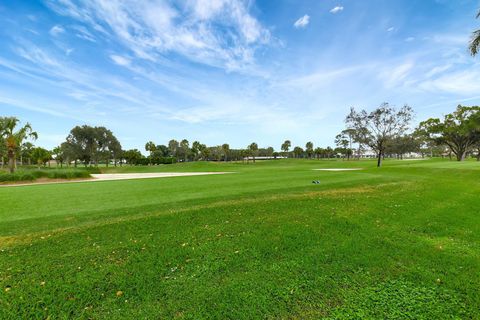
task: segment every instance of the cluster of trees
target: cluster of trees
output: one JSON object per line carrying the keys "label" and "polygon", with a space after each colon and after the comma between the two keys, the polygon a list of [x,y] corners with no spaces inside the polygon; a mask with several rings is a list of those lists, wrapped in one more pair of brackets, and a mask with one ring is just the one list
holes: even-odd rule
{"label": "cluster of trees", "polygon": [[84,125],[82,126],[77,126],[72,129],[67,137],[65,142],[58,147],[54,149],[55,158],[62,166],[65,161],[68,164],[73,161],[76,167],[78,161],[82,162],[85,165],[91,164],[98,165],[100,161],[104,163],[108,166],[112,159],[116,166],[118,160],[122,158],[122,148],[120,143],[111,131],[104,127],[93,127]]}
{"label": "cluster of trees", "polygon": [[225,143],[221,145],[213,146],[208,146],[198,141],[194,141],[190,146],[190,142],[186,139],[179,141],[173,139],[168,142],[168,145],[156,145],[153,141],[146,142],[145,149],[150,155],[146,158],[152,162],[153,164],[158,157],[169,157],[177,159],[182,162],[191,161],[235,161],[242,160],[247,157],[266,156],[277,156],[272,147],[264,148],[258,148],[258,145],[254,142],[244,149],[232,149],[229,144]]}
{"label": "cluster of trees", "polygon": [[386,156],[394,154],[400,157],[405,153],[414,152],[424,153],[429,151],[432,155],[434,151],[443,153],[448,151],[449,155],[453,153],[458,161],[463,161],[468,154],[477,153],[477,158],[480,162],[480,107],[475,106],[469,107],[459,105],[453,113],[445,115],[443,120],[438,118],[432,118],[420,123],[418,127],[411,131],[409,126],[413,116],[413,111],[407,104],[398,110],[387,103],[384,103],[370,113],[365,110],[356,111],[353,107],[345,120],[347,129],[337,136],[336,141],[344,146],[356,143],[358,152],[367,147],[376,153],[378,166],[381,166],[382,160]]}
{"label": "cluster of trees", "polygon": [[438,146],[445,146],[452,153],[453,153],[458,161],[463,161],[467,155],[476,152],[477,158],[480,162],[480,107],[476,106],[463,106],[459,105],[455,111],[444,116],[443,119],[437,118],[431,118],[425,121],[421,122],[416,132],[420,136],[426,141]]}
{"label": "cluster of trees", "polygon": [[340,157],[349,158],[351,154],[351,149],[346,148],[336,142],[338,147],[334,148],[329,146],[325,148],[319,147],[314,148],[314,144],[310,141],[306,143],[305,148],[299,146],[295,146],[290,152],[291,144],[291,140],[285,140],[281,147],[282,152],[281,155],[285,157],[302,158],[312,159],[331,158],[336,158]]}

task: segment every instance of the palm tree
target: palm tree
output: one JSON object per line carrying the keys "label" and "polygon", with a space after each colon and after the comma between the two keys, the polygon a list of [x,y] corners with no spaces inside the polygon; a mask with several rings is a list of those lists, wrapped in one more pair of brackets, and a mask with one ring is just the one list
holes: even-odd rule
{"label": "palm tree", "polygon": [[[478,49],[480,48],[480,29],[473,31],[469,49],[471,54],[474,56],[478,53]],[[480,11],[479,11],[476,16],[476,18],[479,18],[480,16]]]}
{"label": "palm tree", "polygon": [[185,163],[188,159],[190,149],[189,146],[189,141],[187,139],[183,139],[180,143],[180,147],[183,155],[184,157],[184,161]]}
{"label": "palm tree", "polygon": [[313,153],[313,142],[310,141],[306,143],[306,149],[305,151],[307,152],[308,158],[311,158]]}
{"label": "palm tree", "polygon": [[156,146],[154,142],[152,141],[150,141],[145,144],[145,150],[149,152],[150,154],[150,155],[156,150]]}
{"label": "palm tree", "polygon": [[7,155],[9,160],[9,169],[10,173],[13,173],[15,169],[15,165],[16,153],[19,148],[22,144],[25,139],[30,138],[35,139],[38,137],[37,133],[33,131],[29,123],[20,128],[16,132],[15,130],[19,122],[19,119],[15,117],[4,117],[0,119],[0,134],[5,142],[7,151]]}
{"label": "palm tree", "polygon": [[145,145],[145,149],[148,153],[149,151],[149,162],[150,166],[152,164],[152,160],[153,152],[156,151],[156,146],[154,142],[152,141],[148,141]]}
{"label": "palm tree", "polygon": [[286,154],[284,155],[288,157],[288,153],[289,149],[291,146],[291,141],[289,140],[285,140],[283,144],[281,146],[281,150]]}
{"label": "palm tree", "polygon": [[229,144],[226,143],[222,145],[222,150],[224,154],[225,158],[224,157],[224,161],[227,161],[228,159],[228,155],[230,151],[230,147]]}
{"label": "palm tree", "polygon": [[258,150],[258,146],[257,143],[254,142],[252,143],[248,146],[248,149],[252,155],[254,164],[255,162],[255,156]]}

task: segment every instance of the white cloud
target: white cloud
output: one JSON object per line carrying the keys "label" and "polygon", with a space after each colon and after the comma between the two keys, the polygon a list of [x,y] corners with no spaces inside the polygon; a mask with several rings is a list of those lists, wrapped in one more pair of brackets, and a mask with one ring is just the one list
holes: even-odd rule
{"label": "white cloud", "polygon": [[393,27],[389,27],[387,30],[387,32],[391,32],[395,30],[395,28]]}
{"label": "white cloud", "polygon": [[129,66],[131,64],[131,60],[128,58],[116,55],[110,55],[110,58],[117,64],[121,66]]}
{"label": "white cloud", "polygon": [[52,36],[58,36],[60,34],[65,32],[65,29],[62,27],[58,25],[56,25],[52,27],[49,32]]}
{"label": "white cloud", "polygon": [[96,40],[92,33],[88,31],[88,29],[83,26],[75,25],[77,26],[73,26],[73,30],[74,29],[77,31],[75,35],[79,38],[85,40],[92,42],[96,42]]}
{"label": "white cloud", "polygon": [[15,49],[15,50],[18,55],[27,60],[35,64],[48,66],[49,67],[55,67],[59,66],[59,62],[56,58],[52,57],[44,50],[35,46],[28,47],[20,46]]}
{"label": "white cloud", "polygon": [[406,39],[405,37],[405,42],[411,42],[415,40],[415,37],[407,37]]}
{"label": "white cloud", "polygon": [[337,6],[333,8],[329,11],[334,14],[335,14],[344,10],[344,7],[342,6]]}
{"label": "white cloud", "polygon": [[[268,29],[262,26],[258,20],[249,13],[249,6],[246,1],[238,0],[205,0],[180,2],[178,6],[166,1],[145,2],[104,0],[89,0],[79,3],[74,3],[68,0],[60,2],[49,1],[48,5],[59,14],[70,16],[96,30],[114,38],[130,49],[137,57],[157,62],[161,60],[165,53],[172,52],[179,54],[193,61],[230,70],[240,70],[246,65],[253,64],[255,52],[257,48],[270,42],[270,33]],[[92,39],[91,35],[82,32],[76,35],[85,38]]]}
{"label": "white cloud", "polygon": [[423,89],[432,92],[442,92],[460,95],[462,96],[467,95],[477,95],[480,90],[480,83],[477,81],[480,76],[480,70],[477,69],[460,71],[447,73],[436,79],[432,80],[428,80],[421,83],[420,86]]}
{"label": "white cloud", "polygon": [[309,15],[304,15],[304,16],[300,18],[294,23],[294,27],[297,28],[302,28],[306,27],[309,23],[310,18]]}
{"label": "white cloud", "polygon": [[404,84],[405,80],[410,73],[413,68],[415,64],[411,61],[407,61],[397,66],[392,68],[388,67],[384,69],[380,76],[384,83],[387,88],[391,88],[396,86],[400,86]]}
{"label": "white cloud", "polygon": [[439,74],[443,73],[448,70],[452,67],[452,64],[448,64],[446,65],[433,67],[430,71],[426,73],[426,77],[429,78],[436,76]]}

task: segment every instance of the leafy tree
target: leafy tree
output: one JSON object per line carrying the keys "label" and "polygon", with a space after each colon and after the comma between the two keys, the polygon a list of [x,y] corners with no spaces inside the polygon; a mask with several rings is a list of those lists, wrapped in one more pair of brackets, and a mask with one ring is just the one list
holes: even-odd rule
{"label": "leafy tree", "polygon": [[253,142],[248,146],[248,150],[251,155],[253,157],[253,161],[255,164],[255,157],[258,151],[258,147],[257,143]]}
{"label": "leafy tree", "polygon": [[293,151],[295,158],[299,158],[304,152],[304,151],[301,147],[297,146],[295,147],[294,147]]}
{"label": "leafy tree", "polygon": [[187,139],[183,139],[180,143],[180,150],[185,162],[187,161],[190,152],[189,141]]}
{"label": "leafy tree", "polygon": [[135,165],[140,164],[141,160],[144,158],[140,151],[137,149],[131,149],[123,152],[123,157],[127,162],[128,164]]}
{"label": "leafy tree", "polygon": [[14,117],[4,117],[0,119],[0,134],[4,143],[5,143],[7,155],[9,160],[9,170],[11,174],[15,171],[16,163],[16,154],[18,151],[24,140],[29,139],[27,138],[37,139],[37,133],[33,131],[29,123],[27,123],[23,126],[19,128],[16,127],[20,122],[18,118]]}
{"label": "leafy tree", "polygon": [[64,160],[63,149],[62,150],[61,146],[57,146],[52,150],[51,154],[55,156],[55,160],[58,167],[58,163],[60,163],[60,166],[63,167],[63,163],[65,159]]}
{"label": "leafy tree", "polygon": [[51,153],[47,150],[43,148],[39,147],[37,147],[33,149],[32,154],[32,158],[35,163],[37,163],[38,168],[40,168],[41,165],[45,166],[45,163],[51,159]]}
{"label": "leafy tree", "polygon": [[167,146],[163,145],[157,145],[156,147],[156,151],[161,153],[163,157],[168,157],[169,155],[169,150]]}
{"label": "leafy tree", "polygon": [[200,153],[203,160],[208,161],[210,156],[211,150],[204,144],[200,144]]}
{"label": "leafy tree", "polygon": [[348,161],[353,153],[352,144],[352,143],[354,135],[354,130],[350,129],[345,129],[347,130],[344,130],[339,134],[335,137],[335,143],[339,150],[342,155],[346,156]]}
{"label": "leafy tree", "polygon": [[266,154],[265,152],[266,156],[272,157],[273,155],[274,157],[274,149],[273,147],[270,147],[266,148]]}
{"label": "leafy tree", "polygon": [[[478,52],[479,47],[480,49],[480,29],[476,29],[472,34],[472,35],[469,47],[470,52],[474,57]],[[479,18],[480,16],[480,11],[479,11],[476,16],[476,18]]]}
{"label": "leafy tree", "polygon": [[404,154],[414,152],[420,151],[420,141],[412,134],[405,134],[407,135],[398,136],[394,138],[387,144],[386,149],[386,153],[395,154],[398,158],[403,159]]}
{"label": "leafy tree", "polygon": [[[20,150],[20,162],[23,166],[25,158],[26,159],[28,159],[28,164],[32,164],[31,163],[32,152],[35,146],[30,142],[27,141],[22,144]],[[1,151],[0,153],[1,155]]]}
{"label": "leafy tree", "polygon": [[314,153],[317,159],[321,158],[320,157],[324,152],[324,150],[322,148],[318,147],[316,149],[315,147]]}
{"label": "leafy tree", "polygon": [[380,167],[388,142],[395,137],[402,134],[406,131],[413,116],[413,111],[407,104],[398,110],[391,106],[387,103],[383,103],[376,109],[371,112],[364,110],[357,112],[353,107],[345,121],[347,125],[348,129],[352,129],[355,134],[355,140],[360,143],[367,145],[377,153],[377,166]]}
{"label": "leafy tree", "polygon": [[82,126],[77,126],[72,129],[66,139],[66,142],[61,147],[64,152],[65,158],[75,161],[75,167],[79,159],[86,166],[92,162],[98,165],[99,160],[104,160],[107,165],[112,157],[115,159],[121,155],[121,146],[118,140],[111,131],[104,127],[93,127],[84,125]]}
{"label": "leafy tree", "polygon": [[107,160],[107,166],[108,164],[109,160],[111,157],[114,161],[114,165],[117,166],[117,161],[122,155],[122,147],[120,143],[116,137],[112,135],[109,140],[108,143],[108,148],[109,156]]}
{"label": "leafy tree", "polygon": [[193,155],[194,160],[198,160],[199,156],[200,158],[201,148],[201,143],[198,141],[194,141],[192,144],[191,151]]}
{"label": "leafy tree", "polygon": [[285,156],[289,157],[288,156],[288,152],[291,146],[291,141],[289,140],[285,140],[283,144],[281,146],[281,150],[284,152]]}
{"label": "leafy tree", "polygon": [[169,141],[168,146],[170,153],[171,156],[177,157],[178,155],[179,144],[177,140],[173,139]]}
{"label": "leafy tree", "polygon": [[416,133],[423,136],[428,140],[435,142],[438,145],[447,145],[451,151],[455,154],[457,161],[463,161],[467,153],[479,143],[480,127],[480,107],[476,106],[469,107],[459,105],[454,112],[444,116],[443,120],[436,118],[431,118],[420,123]]}
{"label": "leafy tree", "polygon": [[98,166],[99,158],[105,161],[107,168],[112,156],[115,160],[117,154],[120,149],[121,151],[121,146],[119,142],[116,138],[111,131],[104,127],[93,127],[94,131],[97,142],[97,148],[94,152],[95,156],[95,162]]}

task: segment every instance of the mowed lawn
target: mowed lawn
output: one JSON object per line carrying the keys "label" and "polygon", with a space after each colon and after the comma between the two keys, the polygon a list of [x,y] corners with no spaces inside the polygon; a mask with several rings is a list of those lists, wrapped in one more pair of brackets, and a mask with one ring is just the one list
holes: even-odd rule
{"label": "mowed lawn", "polygon": [[[246,165],[239,163],[192,163],[153,167],[108,169],[112,172],[191,171],[228,171],[236,173],[221,175],[43,185],[0,188],[0,319],[7,319],[319,319],[480,319],[480,163],[472,161],[461,163],[439,160],[415,161],[386,161],[383,168],[375,168],[375,161],[278,160]],[[316,171],[312,168],[360,167],[365,170],[337,172]]]}

